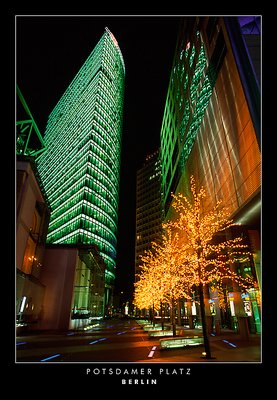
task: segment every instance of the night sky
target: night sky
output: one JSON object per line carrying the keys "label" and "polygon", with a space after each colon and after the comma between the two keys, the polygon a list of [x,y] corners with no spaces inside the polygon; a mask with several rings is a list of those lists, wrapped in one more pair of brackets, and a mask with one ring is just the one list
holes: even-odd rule
{"label": "night sky", "polygon": [[123,300],[128,300],[133,288],[135,256],[135,198],[136,170],[141,167],[146,156],[159,147],[159,137],[170,74],[176,43],[180,17],[173,16],[55,16],[16,16],[16,81],[42,134],[44,133],[48,116],[87,58],[103,34],[105,27],[109,28],[116,38],[123,55],[126,70],[122,152],[118,247],[116,292],[124,291]]}

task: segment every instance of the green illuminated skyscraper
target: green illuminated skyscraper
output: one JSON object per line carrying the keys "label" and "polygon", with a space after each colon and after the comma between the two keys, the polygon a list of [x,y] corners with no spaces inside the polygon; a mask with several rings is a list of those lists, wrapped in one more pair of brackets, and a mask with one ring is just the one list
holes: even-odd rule
{"label": "green illuminated skyscraper", "polygon": [[46,151],[38,157],[37,161],[39,174],[51,207],[51,214],[47,242],[53,244],[96,245],[105,263],[105,280],[108,284],[113,283],[115,276],[117,236],[119,191],[124,88],[125,70],[122,54],[115,37],[106,27],[105,32],[49,116],[44,138],[46,147]]}

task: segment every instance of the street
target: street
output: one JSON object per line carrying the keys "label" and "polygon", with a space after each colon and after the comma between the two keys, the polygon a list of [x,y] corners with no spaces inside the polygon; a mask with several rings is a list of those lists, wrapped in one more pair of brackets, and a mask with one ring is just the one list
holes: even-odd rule
{"label": "street", "polygon": [[180,349],[160,350],[158,337],[150,337],[134,319],[119,319],[117,320],[106,320],[94,322],[93,326],[88,331],[73,331],[54,333],[41,333],[37,334],[31,333],[16,337],[16,362],[50,363],[98,362],[162,362],[166,363],[175,362],[222,362],[260,362],[260,337],[255,337],[246,343],[239,340],[238,336],[230,333],[216,337],[210,337],[213,360],[206,360],[202,359],[203,346],[190,347]]}
{"label": "street", "polygon": [[17,362],[83,362],[114,362],[123,362],[146,361],[153,346],[158,345],[158,341],[149,340],[147,335],[134,320],[107,320],[96,322],[94,327],[86,331],[70,331],[65,333],[49,334],[44,333],[36,335],[32,334],[18,337],[16,346],[17,358]]}

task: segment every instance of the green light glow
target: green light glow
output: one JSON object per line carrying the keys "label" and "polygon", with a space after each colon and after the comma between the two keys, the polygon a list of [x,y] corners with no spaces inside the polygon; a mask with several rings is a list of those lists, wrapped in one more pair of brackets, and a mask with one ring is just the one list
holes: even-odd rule
{"label": "green light glow", "polygon": [[193,145],[199,129],[211,96],[213,91],[213,84],[212,86],[208,75],[206,75],[199,95],[197,101],[189,127],[188,131],[186,135],[184,144],[183,144],[181,156],[180,161],[181,168],[183,169],[192,149]]}
{"label": "green light glow", "polygon": [[198,346],[204,344],[203,337],[194,336],[192,337],[186,337],[164,338],[160,339],[160,345],[162,349],[171,348],[180,348],[190,346]]}
{"label": "green light glow", "polygon": [[113,280],[116,256],[118,212],[122,127],[125,69],[122,55],[115,38],[107,28],[104,34],[67,89],[49,116],[45,134],[46,152],[37,158],[38,170],[52,209],[47,239],[47,243],[76,244],[96,244],[106,264],[106,280]]}
{"label": "green light glow", "polygon": [[[170,84],[167,97],[161,132],[162,169],[164,201],[167,202],[171,192],[175,190],[174,185],[183,171],[192,149],[198,132],[211,97],[216,79],[216,75],[211,64],[207,68],[208,62],[203,42],[201,40],[199,32],[197,30],[194,45],[190,42],[182,43],[179,54],[176,54],[175,63],[172,72]],[[173,108],[172,103],[178,106]]]}

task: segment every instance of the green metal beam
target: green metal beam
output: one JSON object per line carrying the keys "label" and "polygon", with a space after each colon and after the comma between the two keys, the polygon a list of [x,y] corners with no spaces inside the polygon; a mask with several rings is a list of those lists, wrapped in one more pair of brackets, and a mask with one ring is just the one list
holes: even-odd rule
{"label": "green metal beam", "polygon": [[[46,149],[44,140],[34,119],[24,98],[18,86],[16,86],[16,92],[19,99],[28,117],[24,120],[16,121],[16,126],[19,127],[19,133],[17,137],[17,143],[20,143],[20,145],[17,149],[17,155],[22,154],[22,150],[24,147],[23,154],[26,155],[30,155],[34,156],[37,155]],[[32,133],[36,135],[40,143],[39,147],[33,148],[29,146],[28,148]],[[24,133],[28,128],[29,126],[29,134]]]}

